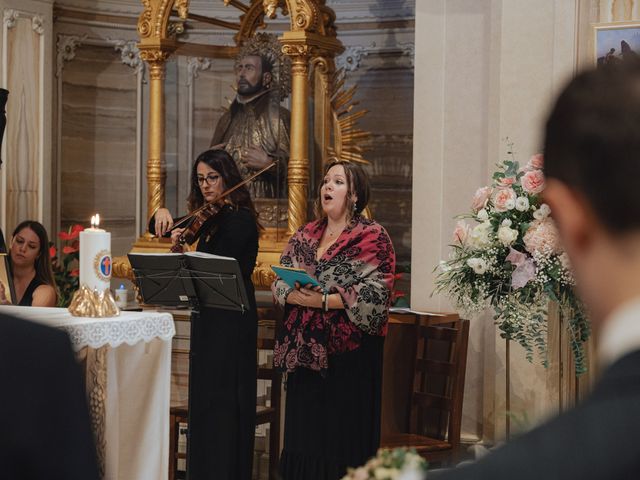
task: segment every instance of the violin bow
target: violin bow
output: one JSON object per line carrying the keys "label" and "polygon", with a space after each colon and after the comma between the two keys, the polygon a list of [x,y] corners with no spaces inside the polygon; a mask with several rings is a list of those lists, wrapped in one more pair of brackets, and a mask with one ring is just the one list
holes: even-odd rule
{"label": "violin bow", "polygon": [[274,161],[270,164],[244,180],[222,193],[212,201],[205,204],[192,212],[187,216],[175,224],[173,226],[169,231],[172,231],[177,228],[184,224],[190,220],[201,211],[207,207],[211,205],[215,204],[222,199],[236,190],[249,183],[266,171],[275,166],[278,163]]}

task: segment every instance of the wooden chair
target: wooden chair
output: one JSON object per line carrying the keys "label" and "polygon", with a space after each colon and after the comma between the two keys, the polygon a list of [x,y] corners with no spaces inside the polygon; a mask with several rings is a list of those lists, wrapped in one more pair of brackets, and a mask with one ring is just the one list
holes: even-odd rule
{"label": "wooden chair", "polygon": [[[277,474],[280,451],[280,436],[281,374],[270,365],[262,366],[258,365],[257,378],[260,380],[271,380],[270,406],[257,406],[256,417],[256,425],[269,424],[269,478],[274,479],[278,478]],[[258,350],[273,350],[275,343],[275,338],[258,338]]]}
{"label": "wooden chair", "polygon": [[415,448],[417,452],[431,462],[437,462],[451,456],[459,446],[469,329],[469,320],[457,320],[448,327],[440,325],[424,326],[422,318],[418,317],[416,321],[416,357],[413,370],[413,383],[411,395],[411,410],[409,418],[409,431],[405,433],[388,433],[382,437],[381,448],[393,448],[405,446]]}
{"label": "wooden chair", "polygon": [[[272,365],[257,365],[257,380],[271,380],[271,393],[269,406],[256,405],[256,425],[269,424],[270,435],[269,440],[269,478],[273,479],[277,478],[277,472],[280,450],[280,420],[281,398],[281,374],[272,368]],[[178,443],[180,432],[180,423],[187,423],[188,415],[188,405],[179,404],[170,408],[170,439],[169,480],[176,480],[178,472],[178,460],[186,458],[186,454],[178,452]],[[271,309],[259,308],[259,321],[257,350],[273,350],[275,343],[275,321],[265,318],[277,314]],[[269,337],[260,337],[262,332],[270,332]]]}

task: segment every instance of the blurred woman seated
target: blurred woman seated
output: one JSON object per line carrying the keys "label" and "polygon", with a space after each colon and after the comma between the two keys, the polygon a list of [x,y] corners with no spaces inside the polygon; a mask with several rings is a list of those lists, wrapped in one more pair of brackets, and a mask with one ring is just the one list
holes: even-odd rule
{"label": "blurred woman seated", "polygon": [[[57,300],[57,295],[48,246],[49,244],[47,233],[43,225],[36,221],[27,220],[19,224],[13,232],[9,253],[11,264],[13,281],[17,305],[25,306],[55,307]],[[11,303],[1,283],[0,286],[0,303],[6,304]]]}

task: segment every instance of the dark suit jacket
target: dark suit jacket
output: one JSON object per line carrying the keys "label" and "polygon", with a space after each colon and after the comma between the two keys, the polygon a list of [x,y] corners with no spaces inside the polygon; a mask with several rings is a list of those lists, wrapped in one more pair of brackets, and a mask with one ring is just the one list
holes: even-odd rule
{"label": "dark suit jacket", "polygon": [[471,466],[454,469],[431,477],[438,480],[456,480],[460,479],[487,480],[602,480],[640,479],[640,386],[640,350],[623,357],[606,370],[592,393],[582,404],[510,442]]}
{"label": "dark suit jacket", "polygon": [[72,351],[70,341],[64,332],[23,320],[17,319],[0,314],[0,478],[19,480],[96,480],[98,476],[94,443],[80,370]]}

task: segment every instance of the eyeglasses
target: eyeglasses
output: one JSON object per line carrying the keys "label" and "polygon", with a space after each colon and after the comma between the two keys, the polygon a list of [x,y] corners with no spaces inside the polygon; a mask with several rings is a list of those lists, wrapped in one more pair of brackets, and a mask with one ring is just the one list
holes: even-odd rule
{"label": "eyeglasses", "polygon": [[203,176],[197,176],[197,181],[200,186],[202,186],[205,182],[206,180],[207,185],[211,186],[216,184],[220,177],[220,175],[218,175],[210,174],[205,177]]}

